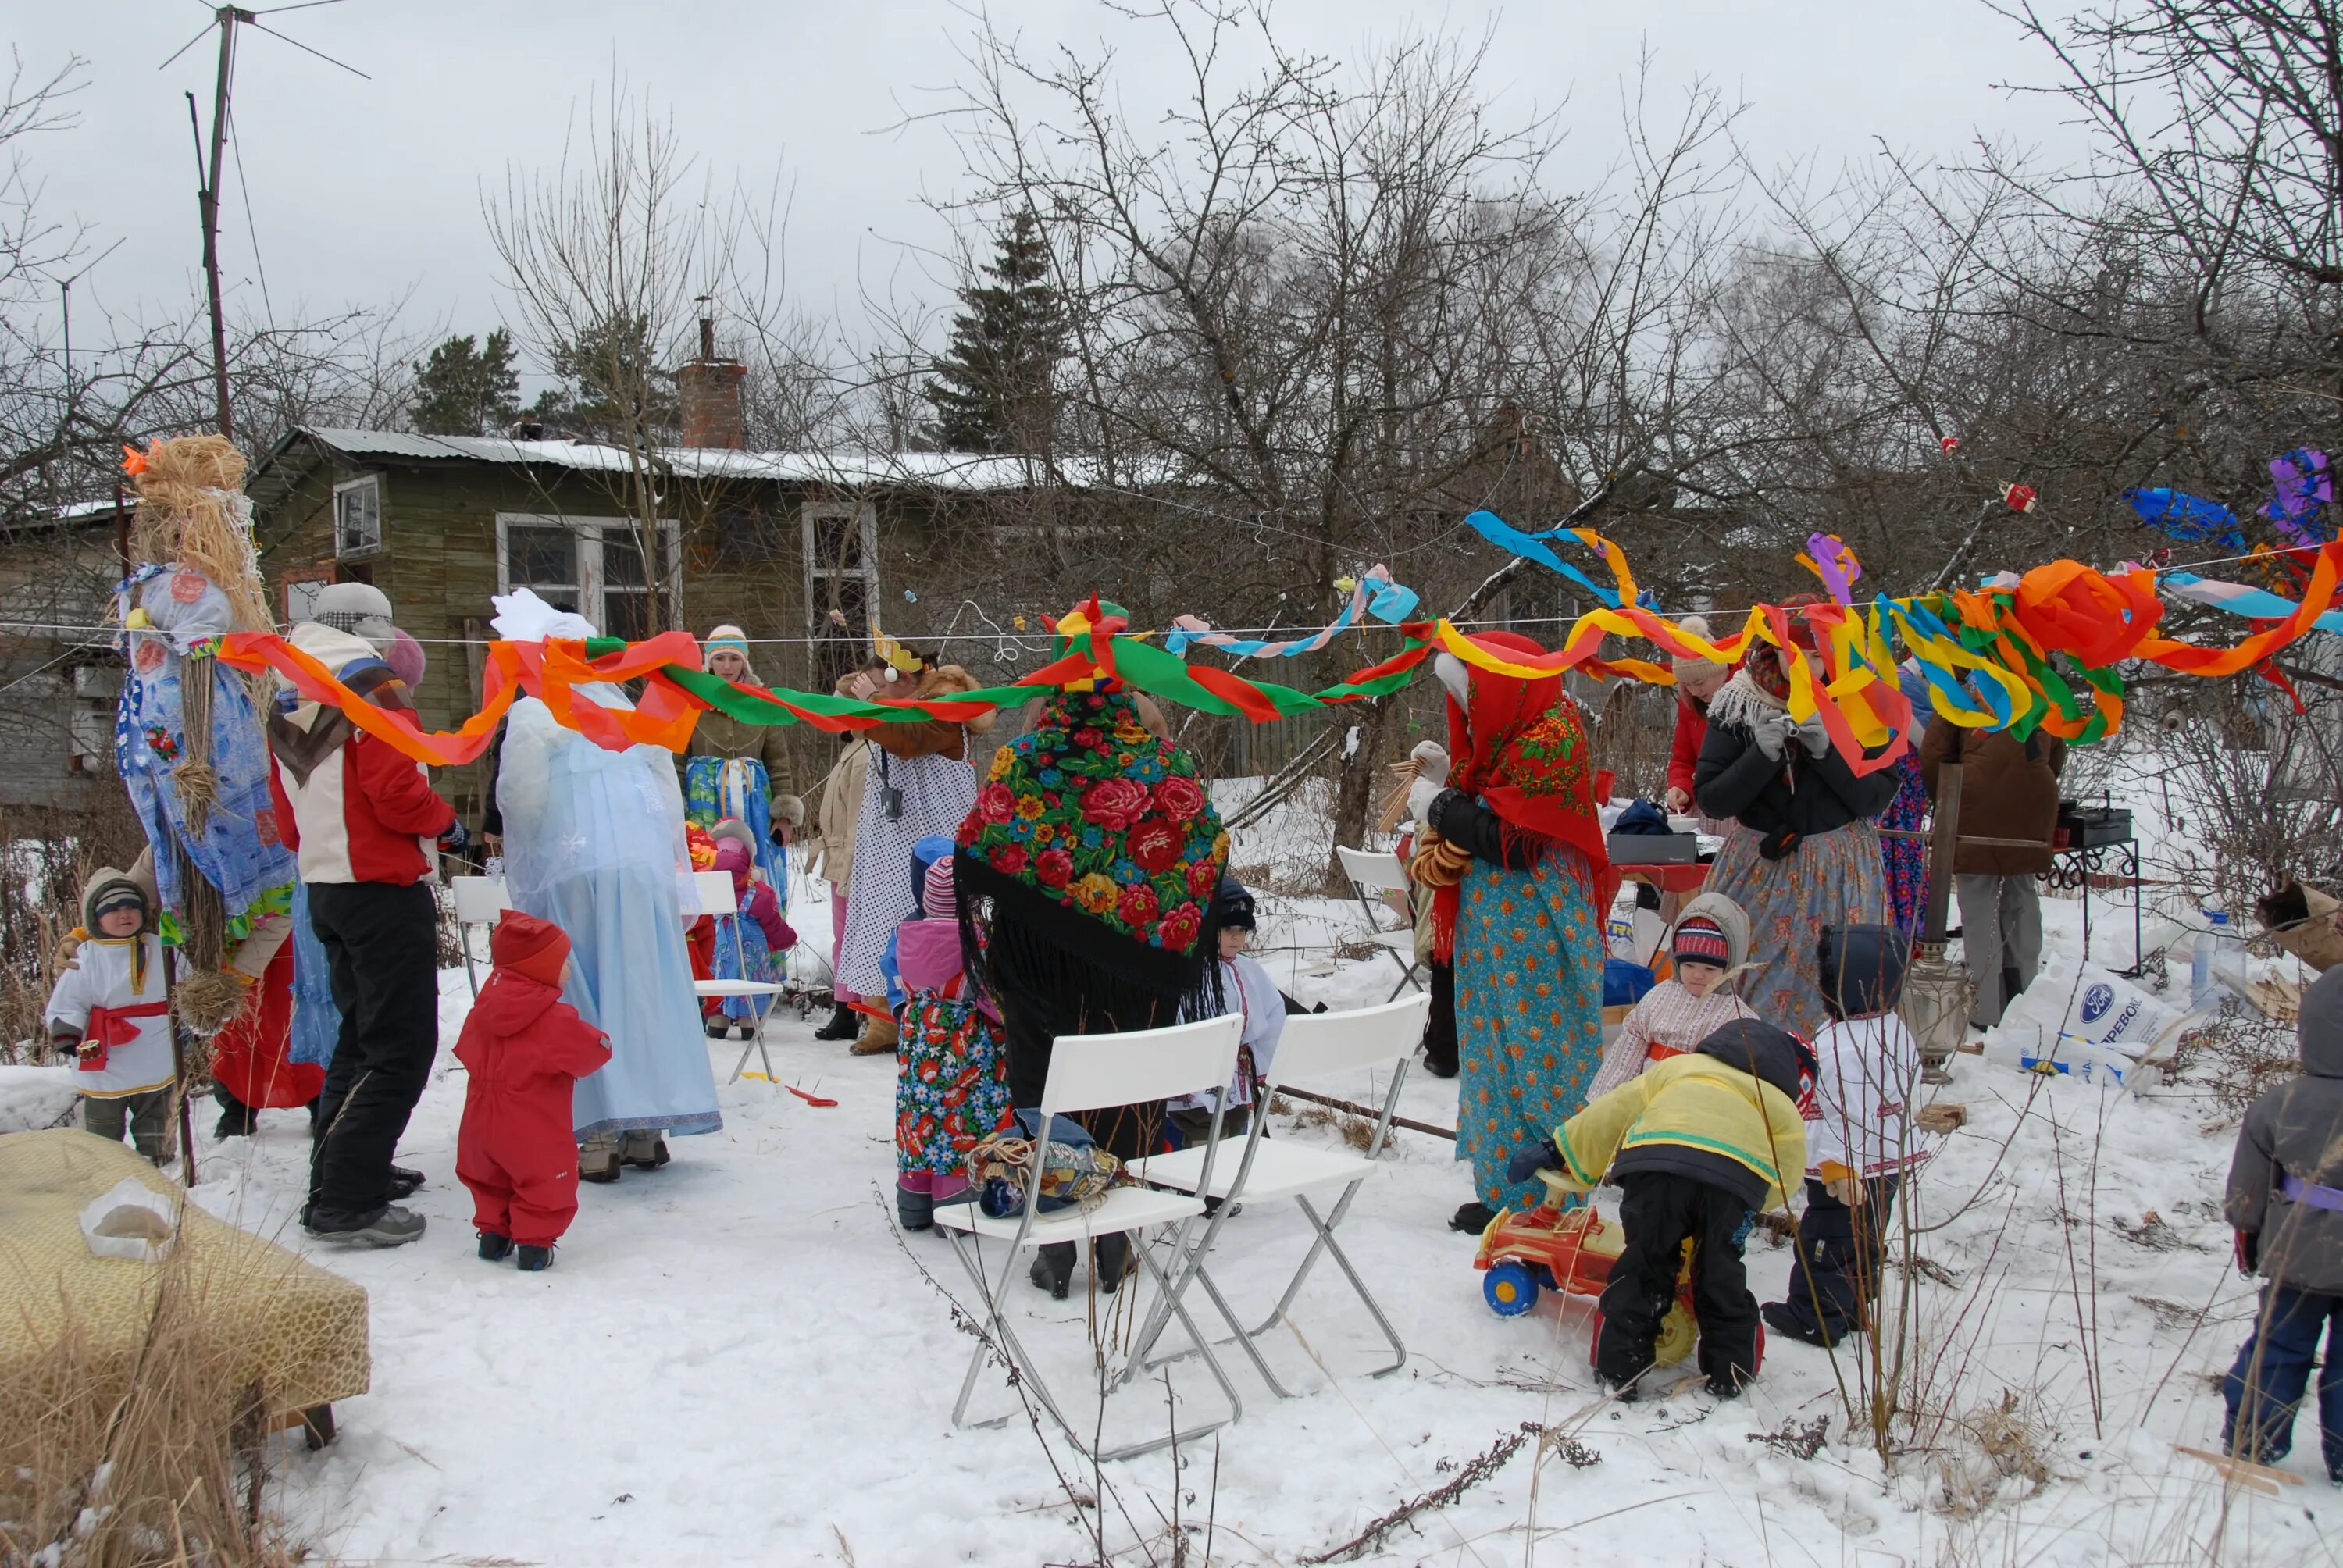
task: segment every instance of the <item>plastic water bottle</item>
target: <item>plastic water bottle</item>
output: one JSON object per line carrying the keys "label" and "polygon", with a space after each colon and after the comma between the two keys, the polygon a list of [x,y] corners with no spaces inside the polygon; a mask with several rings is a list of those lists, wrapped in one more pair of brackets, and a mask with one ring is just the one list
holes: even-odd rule
{"label": "plastic water bottle", "polygon": [[2214,965],[2217,945],[2227,937],[2229,918],[2226,911],[2205,910],[2210,927],[2197,935],[2192,953],[2190,970],[2191,1007],[2203,1004],[2212,991]]}

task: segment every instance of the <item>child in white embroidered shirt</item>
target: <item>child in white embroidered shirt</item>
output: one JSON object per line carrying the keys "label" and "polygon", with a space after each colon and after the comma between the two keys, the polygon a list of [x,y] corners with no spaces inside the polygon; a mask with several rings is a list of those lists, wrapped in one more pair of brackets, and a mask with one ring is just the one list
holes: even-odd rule
{"label": "child in white embroidered shirt", "polygon": [[53,1042],[76,1053],[75,1088],[81,1092],[84,1130],[119,1143],[127,1122],[139,1153],[159,1166],[167,1153],[169,1117],[175,1078],[164,964],[159,940],[151,928],[151,894],[126,873],[100,867],[85,886],[82,903],[83,937],[70,967],[59,977],[44,1014]]}
{"label": "child in white embroidered shirt", "polygon": [[1806,1205],[1798,1221],[1798,1266],[1792,1271],[1787,1301],[1765,1304],[1762,1315],[1775,1332],[1826,1348],[1864,1324],[1879,1292],[1892,1207],[1903,1178],[1930,1152],[1909,1120],[1922,1067],[1917,1041],[1896,1010],[1908,964],[1908,943],[1894,928],[1877,923],[1824,926],[1818,946],[1818,971],[1830,1021],[1815,1035],[1816,1090],[1807,1118]]}
{"label": "child in white embroidered shirt", "polygon": [[1624,1019],[1586,1093],[1588,1103],[1641,1074],[1650,1063],[1691,1050],[1715,1030],[1731,1020],[1758,1018],[1726,982],[1748,957],[1749,935],[1746,916],[1734,900],[1716,894],[1704,894],[1684,905],[1670,940],[1674,975],[1647,992]]}

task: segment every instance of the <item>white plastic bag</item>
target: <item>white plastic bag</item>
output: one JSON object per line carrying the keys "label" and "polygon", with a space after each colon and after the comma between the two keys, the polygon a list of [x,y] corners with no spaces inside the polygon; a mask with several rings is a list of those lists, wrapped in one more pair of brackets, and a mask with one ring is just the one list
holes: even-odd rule
{"label": "white plastic bag", "polygon": [[2169,1043],[2170,1027],[2180,1016],[2180,1010],[2097,964],[2083,964],[2078,978],[2062,964],[2046,967],[2026,991],[2010,1002],[1996,1032],[2007,1036],[2027,1054],[2048,1057],[2058,1041],[2114,1047],[2133,1061],[2147,1059]]}
{"label": "white plastic bag", "polygon": [[89,1249],[95,1256],[157,1262],[169,1255],[176,1241],[176,1210],[173,1200],[149,1188],[135,1178],[126,1178],[85,1208],[79,1221]]}
{"label": "white plastic bag", "polygon": [[2051,1039],[2037,1045],[2030,1037],[1997,1030],[1986,1040],[1984,1054],[1987,1061],[2023,1071],[2052,1073],[2092,1083],[2107,1090],[2134,1091],[2153,1079],[2157,1070],[2152,1065],[2134,1060],[2125,1046],[2070,1037]]}

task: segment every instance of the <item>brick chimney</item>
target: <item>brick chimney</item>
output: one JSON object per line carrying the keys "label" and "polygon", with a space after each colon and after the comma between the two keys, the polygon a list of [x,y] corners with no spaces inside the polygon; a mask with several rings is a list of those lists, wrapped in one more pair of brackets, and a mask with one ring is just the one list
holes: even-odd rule
{"label": "brick chimney", "polygon": [[745,446],[745,426],[742,404],[742,385],[746,372],[744,364],[716,357],[713,317],[704,316],[699,322],[699,355],[677,371],[682,445],[689,448],[742,449]]}

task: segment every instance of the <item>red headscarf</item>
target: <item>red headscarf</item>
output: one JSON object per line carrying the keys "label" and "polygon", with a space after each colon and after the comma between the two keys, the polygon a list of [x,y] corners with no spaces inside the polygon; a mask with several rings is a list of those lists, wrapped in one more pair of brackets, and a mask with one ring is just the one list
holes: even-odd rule
{"label": "red headscarf", "polygon": [[[1528,679],[1468,667],[1469,711],[1451,695],[1448,705],[1451,785],[1482,799],[1500,819],[1506,841],[1567,846],[1581,851],[1597,879],[1609,867],[1604,836],[1595,809],[1591,746],[1574,700],[1565,692],[1560,674]],[[1498,656],[1543,657],[1545,650],[1527,637],[1503,629],[1473,634],[1472,640]],[[1445,957],[1450,950],[1462,891],[1454,886],[1441,888],[1435,910],[1435,950]]]}

